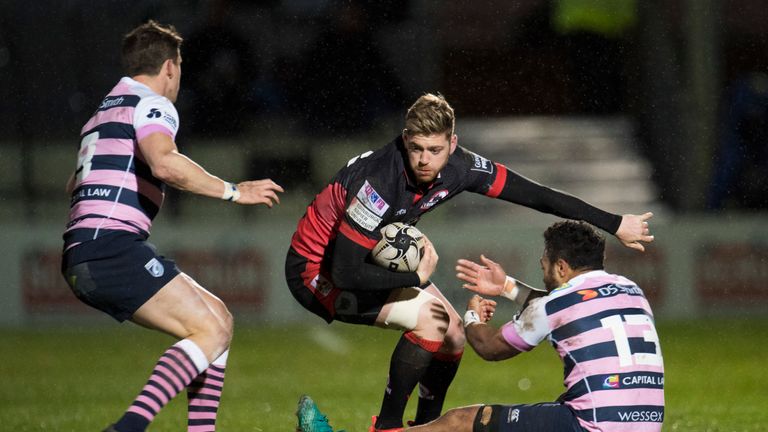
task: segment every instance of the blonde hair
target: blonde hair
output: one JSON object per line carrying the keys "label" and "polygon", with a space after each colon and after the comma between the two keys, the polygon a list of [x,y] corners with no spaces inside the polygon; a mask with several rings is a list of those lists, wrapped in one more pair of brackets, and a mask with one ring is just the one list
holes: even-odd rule
{"label": "blonde hair", "polygon": [[426,93],[417,99],[411,107],[407,111],[405,119],[405,128],[404,133],[409,136],[420,135],[428,136],[429,135],[443,133],[450,139],[454,132],[455,122],[454,110],[448,103],[443,96],[439,94],[435,95],[430,93]]}

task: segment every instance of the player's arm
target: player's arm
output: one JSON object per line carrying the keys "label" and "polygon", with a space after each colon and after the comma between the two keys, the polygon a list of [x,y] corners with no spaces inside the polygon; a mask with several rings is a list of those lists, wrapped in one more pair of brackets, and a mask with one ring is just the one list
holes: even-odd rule
{"label": "player's arm", "polygon": [[507,168],[503,164],[494,163],[496,173],[492,183],[488,189],[486,195],[522,205],[542,212],[552,214],[564,218],[585,221],[614,235],[626,246],[637,250],[644,251],[643,243],[653,242],[654,238],[650,234],[647,220],[653,216],[650,212],[640,215],[626,214],[622,216],[607,212],[588,203],[572,195],[537,183]]}
{"label": "player's arm", "polygon": [[214,198],[219,198],[233,201],[243,204],[264,204],[270,207],[279,202],[278,192],[283,192],[282,187],[268,179],[242,182],[237,184],[227,182],[209,173],[198,164],[186,156],[178,152],[177,146],[170,136],[161,132],[156,132],[148,135],[139,140],[140,149],[152,171],[153,176],[176,189]]}
{"label": "player's arm", "polygon": [[487,322],[493,314],[493,312],[488,312],[489,305],[487,300],[475,295],[470,299],[464,321],[466,337],[468,341],[477,354],[486,361],[498,361],[507,359],[515,356],[521,352],[521,351],[511,346],[505,339],[501,330],[488,325]]}
{"label": "player's arm", "polygon": [[394,272],[367,261],[371,250],[367,246],[360,244],[365,241],[353,234],[357,241],[353,240],[343,232],[340,232],[337,237],[332,259],[332,278],[335,285],[341,289],[352,290],[386,290],[404,287],[420,286],[426,283],[436,267],[437,261],[437,256],[431,243],[425,241],[425,253],[420,262],[416,272]]}

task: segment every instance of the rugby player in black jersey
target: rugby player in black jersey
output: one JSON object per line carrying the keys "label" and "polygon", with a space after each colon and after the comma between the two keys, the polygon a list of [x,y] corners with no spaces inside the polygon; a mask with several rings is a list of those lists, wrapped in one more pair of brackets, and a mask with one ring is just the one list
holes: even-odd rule
{"label": "rugby player in black jersey", "polygon": [[419,383],[419,400],[415,424],[427,423],[440,415],[447,390],[455,375],[463,352],[465,340],[460,316],[429,279],[437,264],[437,255],[428,240],[423,259],[415,273],[395,273],[371,263],[369,253],[381,237],[379,229],[392,222],[415,223],[426,213],[464,191],[487,195],[561,217],[585,221],[614,235],[627,247],[643,251],[643,242],[653,241],[646,222],[653,214],[619,216],[599,209],[573,196],[536,183],[496,163],[457,145],[454,111],[441,95],[424,94],[408,109],[402,134],[381,148],[352,158],[331,180],[309,205],[292,238],[286,262],[286,280],[293,295],[305,308],[329,322],[338,321],[398,330],[404,332],[391,357],[388,382],[380,412],[373,420],[371,432],[398,431],[402,426],[402,418],[410,393]]}

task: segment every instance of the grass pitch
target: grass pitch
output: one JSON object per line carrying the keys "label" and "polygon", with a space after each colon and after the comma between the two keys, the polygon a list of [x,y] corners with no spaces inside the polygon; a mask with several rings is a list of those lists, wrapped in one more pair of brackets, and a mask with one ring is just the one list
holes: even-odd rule
{"label": "grass pitch", "polygon": [[[311,394],[336,428],[346,428],[348,432],[366,431],[372,414],[377,414],[386,379],[389,357],[399,333],[336,323],[328,326],[318,320],[315,325],[280,327],[238,327],[231,351],[217,429],[226,432],[293,432],[295,424],[294,409],[301,393]],[[3,384],[0,394],[0,431],[98,431],[118,418],[142,387],[158,356],[173,342],[168,337],[127,324],[90,328],[0,329],[0,374]],[[658,326],[665,361],[666,407],[665,431],[722,432],[726,431],[768,431],[768,374],[764,366],[768,353],[768,319],[710,320],[689,322],[661,322]],[[446,408],[484,402],[525,403],[554,400],[562,391],[562,369],[553,348],[543,344],[532,352],[504,362],[486,363],[468,349],[448,397]],[[186,408],[184,395],[173,401],[155,420],[150,431],[186,431]],[[415,397],[406,413],[406,418],[414,417]]]}

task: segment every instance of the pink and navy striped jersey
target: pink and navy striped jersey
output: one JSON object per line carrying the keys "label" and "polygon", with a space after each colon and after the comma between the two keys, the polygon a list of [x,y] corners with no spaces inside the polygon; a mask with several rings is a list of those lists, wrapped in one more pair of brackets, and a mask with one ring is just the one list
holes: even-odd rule
{"label": "pink and navy striped jersey", "polygon": [[75,187],[71,197],[69,220],[64,236],[65,250],[84,241],[94,240],[98,237],[116,230],[133,232],[148,238],[152,222],[163,202],[165,184],[153,176],[138,146],[138,141],[155,132],[163,133],[175,139],[179,124],[178,114],[170,100],[152,91],[148,86],[124,76],[102,101],[99,107],[82,129],[77,165]]}
{"label": "pink and navy striped jersey", "polygon": [[520,315],[502,327],[502,335],[511,346],[521,351],[528,351],[547,338],[557,351],[564,365],[564,384],[567,390],[559,399],[574,410],[582,426],[589,431],[618,432],[632,431],[641,432],[661,431],[664,413],[664,372],[662,355],[651,309],[641,289],[633,282],[621,276],[609,274],[603,271],[592,271],[577,276],[545,297],[535,299]]}

